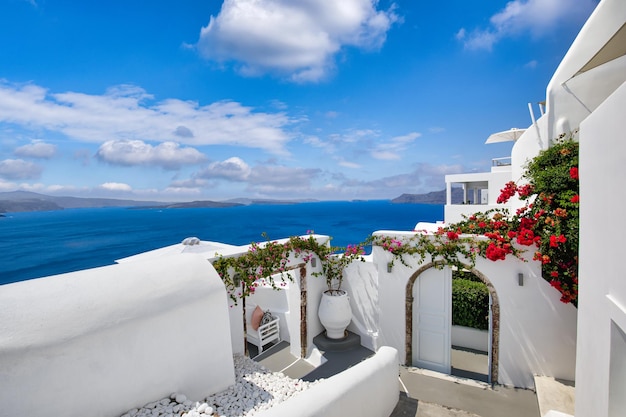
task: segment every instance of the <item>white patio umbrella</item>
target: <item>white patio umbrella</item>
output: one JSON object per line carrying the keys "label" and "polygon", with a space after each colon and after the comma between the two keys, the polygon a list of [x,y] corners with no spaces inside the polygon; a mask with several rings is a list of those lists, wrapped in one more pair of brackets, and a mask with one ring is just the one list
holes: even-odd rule
{"label": "white patio umbrella", "polygon": [[526,129],[511,128],[511,129],[504,131],[495,133],[490,135],[486,140],[485,144],[496,143],[500,142],[513,141],[517,140],[526,130]]}

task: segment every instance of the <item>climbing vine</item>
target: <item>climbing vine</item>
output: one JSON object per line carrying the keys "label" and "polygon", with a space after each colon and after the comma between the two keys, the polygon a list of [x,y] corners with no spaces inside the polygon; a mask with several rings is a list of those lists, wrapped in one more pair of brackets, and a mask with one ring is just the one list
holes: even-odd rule
{"label": "climbing vine", "polygon": [[542,277],[561,293],[561,302],[577,305],[578,283],[579,201],[578,143],[570,137],[566,139],[562,135],[551,148],[543,151],[527,165],[522,184],[508,181],[498,198],[498,203],[506,203],[515,196],[525,203],[514,215],[506,209],[494,209],[464,217],[463,221],[442,227],[432,236],[419,232],[413,236],[401,239],[384,236],[372,237],[369,242],[381,247],[392,254],[395,259],[407,265],[406,256],[419,256],[422,262],[428,255],[434,260],[441,260],[437,267],[448,265],[464,269],[464,264],[475,265],[476,257],[480,256],[494,261],[503,260],[510,255],[520,258],[525,246],[534,249],[534,259],[542,263]]}
{"label": "climbing vine", "polygon": [[[260,244],[252,243],[247,253],[236,257],[219,256],[213,264],[234,300],[252,294],[261,282],[277,288],[284,284],[285,275],[292,279],[285,271],[297,261],[306,263],[316,258],[322,262],[322,270],[311,274],[325,277],[329,290],[340,289],[345,267],[355,260],[363,261],[364,246],[378,246],[393,255],[391,265],[398,261],[407,266],[410,258],[417,257],[420,263],[427,259],[436,260],[436,267],[455,266],[460,270],[468,266],[474,266],[478,256],[494,261],[504,260],[508,255],[523,259],[522,253],[532,247],[534,259],[542,263],[542,276],[561,293],[561,302],[577,305],[578,287],[578,254],[579,204],[578,143],[571,138],[566,139],[562,136],[548,149],[543,151],[527,165],[525,173],[520,184],[511,181],[506,184],[498,198],[498,203],[506,203],[515,196],[526,203],[512,215],[506,208],[493,209],[466,217],[462,221],[439,228],[434,234],[418,230],[412,235],[399,238],[388,236],[370,236],[365,242],[343,248],[330,246],[330,239],[321,242],[310,232],[307,237],[292,237],[284,243],[268,240]],[[277,283],[272,277],[278,273],[283,278]]]}

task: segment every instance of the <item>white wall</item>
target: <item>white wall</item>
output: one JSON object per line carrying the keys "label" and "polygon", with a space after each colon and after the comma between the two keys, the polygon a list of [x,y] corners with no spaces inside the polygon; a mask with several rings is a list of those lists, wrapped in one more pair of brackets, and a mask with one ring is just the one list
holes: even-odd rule
{"label": "white wall", "polygon": [[618,369],[611,360],[611,343],[617,341],[611,335],[611,327],[616,326],[626,333],[626,281],[624,277],[623,244],[626,233],[626,225],[623,220],[626,200],[621,185],[626,176],[626,131],[623,124],[626,105],[626,84],[623,85],[580,125],[580,244],[579,323],[576,398],[576,417],[599,417],[623,415],[624,409],[611,411],[611,402],[616,408],[626,391],[626,372],[622,371],[621,383],[615,373]]}
{"label": "white wall", "polygon": [[[266,291],[275,291],[268,288],[261,290],[260,295],[250,297],[251,310],[246,305],[248,315],[257,303],[264,309],[270,309],[274,308],[280,310],[281,324],[281,337],[290,337],[284,340],[290,341],[290,353],[297,357],[301,357],[300,323],[301,319],[300,304],[300,294],[302,287],[300,272],[297,267],[289,273],[295,280],[286,282],[283,295],[272,295]],[[313,338],[324,330],[318,316],[318,310],[323,291],[327,289],[325,278],[311,275],[315,272],[322,272],[321,263],[318,259],[314,268],[309,261],[306,265],[307,316],[307,348],[306,357],[316,356],[310,359],[316,363],[320,360],[314,352]],[[231,331],[231,341],[233,348],[233,353],[244,354],[243,314],[242,301],[235,303],[229,299],[229,323]],[[291,253],[289,266],[293,267],[301,263],[301,259]],[[326,242],[330,236],[322,235],[314,235],[315,239],[320,243]],[[228,255],[235,256],[246,253],[248,246],[242,246],[239,253],[232,252]],[[278,243],[285,243],[289,239],[278,239]],[[275,279],[279,278],[281,274],[275,274]]]}
{"label": "white wall", "polygon": [[0,394],[1,414],[9,416],[113,416],[176,392],[185,393],[190,399],[199,399],[224,389],[234,383],[233,364],[224,287],[216,272],[207,261],[193,255],[177,255],[145,262],[132,262],[0,286]]}
{"label": "white wall", "polygon": [[626,3],[622,0],[602,0],[577,36],[570,49],[555,72],[548,86],[547,93],[548,139],[555,139],[559,134],[569,132],[579,127],[580,123],[593,111],[626,80],[626,56],[616,59],[590,71],[577,75],[578,71],[592,58],[596,55],[602,46],[609,41],[626,20]]}
{"label": "white wall", "polygon": [[[560,303],[560,293],[551,287],[540,275],[540,264],[532,260],[533,249],[529,248],[526,262],[510,257],[505,261],[495,262],[479,257],[475,268],[490,279],[496,291],[500,305],[500,319],[499,384],[528,388],[534,387],[533,373],[571,380],[575,375],[576,326],[576,307]],[[379,275],[380,344],[395,347],[402,362],[406,356],[405,307],[405,294],[407,282],[416,269],[422,266],[413,258],[407,259],[412,267],[407,267],[396,261],[391,273],[387,272],[386,265],[392,257],[381,248],[375,247],[373,251],[373,260],[377,267]],[[394,236],[413,235],[408,232],[378,232],[375,234],[390,234]],[[524,286],[518,286],[518,273],[524,273]]]}
{"label": "white wall", "polygon": [[324,380],[305,391],[274,407],[270,410],[255,415],[259,417],[341,417],[348,416],[371,417],[388,417],[396,406],[399,398],[399,374],[397,352],[389,347],[382,347],[374,356],[356,365],[341,373]]}
{"label": "white wall", "polygon": [[463,326],[453,325],[451,328],[451,341],[453,346],[468,348],[485,352],[488,352],[489,346],[489,330],[481,330]]}
{"label": "white wall", "polygon": [[346,290],[350,298],[350,303],[352,311],[352,320],[347,329],[354,333],[361,335],[361,345],[373,351],[377,350],[379,346],[379,311],[378,288],[378,275],[375,264],[371,260],[371,256],[366,256],[367,262],[353,262],[346,270],[346,279],[343,280],[342,288]]}
{"label": "white wall", "polygon": [[[478,257],[475,269],[486,275],[494,287],[499,298],[500,310],[499,370],[498,383],[505,385],[528,388],[534,388],[534,374],[569,380],[575,379],[577,309],[573,305],[560,302],[561,294],[541,277],[540,263],[532,260],[534,246],[525,253],[527,263],[510,256],[504,261],[493,261]],[[524,273],[524,286],[518,286],[518,273]]]}

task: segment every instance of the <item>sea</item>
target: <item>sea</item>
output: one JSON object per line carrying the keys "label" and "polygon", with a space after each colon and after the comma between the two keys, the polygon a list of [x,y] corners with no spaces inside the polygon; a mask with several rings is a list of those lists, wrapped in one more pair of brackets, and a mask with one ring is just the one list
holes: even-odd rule
{"label": "sea", "polygon": [[242,245],[265,240],[264,235],[273,240],[312,232],[331,236],[333,246],[345,246],[362,242],[376,230],[412,230],[419,221],[433,222],[444,219],[444,206],[436,204],[395,204],[388,200],[373,201],[313,202],[309,203],[253,205],[218,208],[159,209],[149,208],[85,208],[54,211],[6,213],[0,220],[0,285],[113,264],[118,259],[178,243],[189,237],[235,245]]}

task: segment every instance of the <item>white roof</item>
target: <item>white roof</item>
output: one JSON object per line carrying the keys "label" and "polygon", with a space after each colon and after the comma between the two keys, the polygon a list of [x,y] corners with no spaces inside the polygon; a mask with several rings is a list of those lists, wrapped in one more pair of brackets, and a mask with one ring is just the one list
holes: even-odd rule
{"label": "white roof", "polygon": [[193,254],[202,256],[208,259],[214,258],[219,255],[226,255],[247,250],[247,245],[241,246],[236,246],[217,242],[207,241],[203,241],[196,238],[187,238],[180,243],[141,253],[124,258],[116,260],[117,263],[133,262],[159,258],[165,256],[177,254]]}

